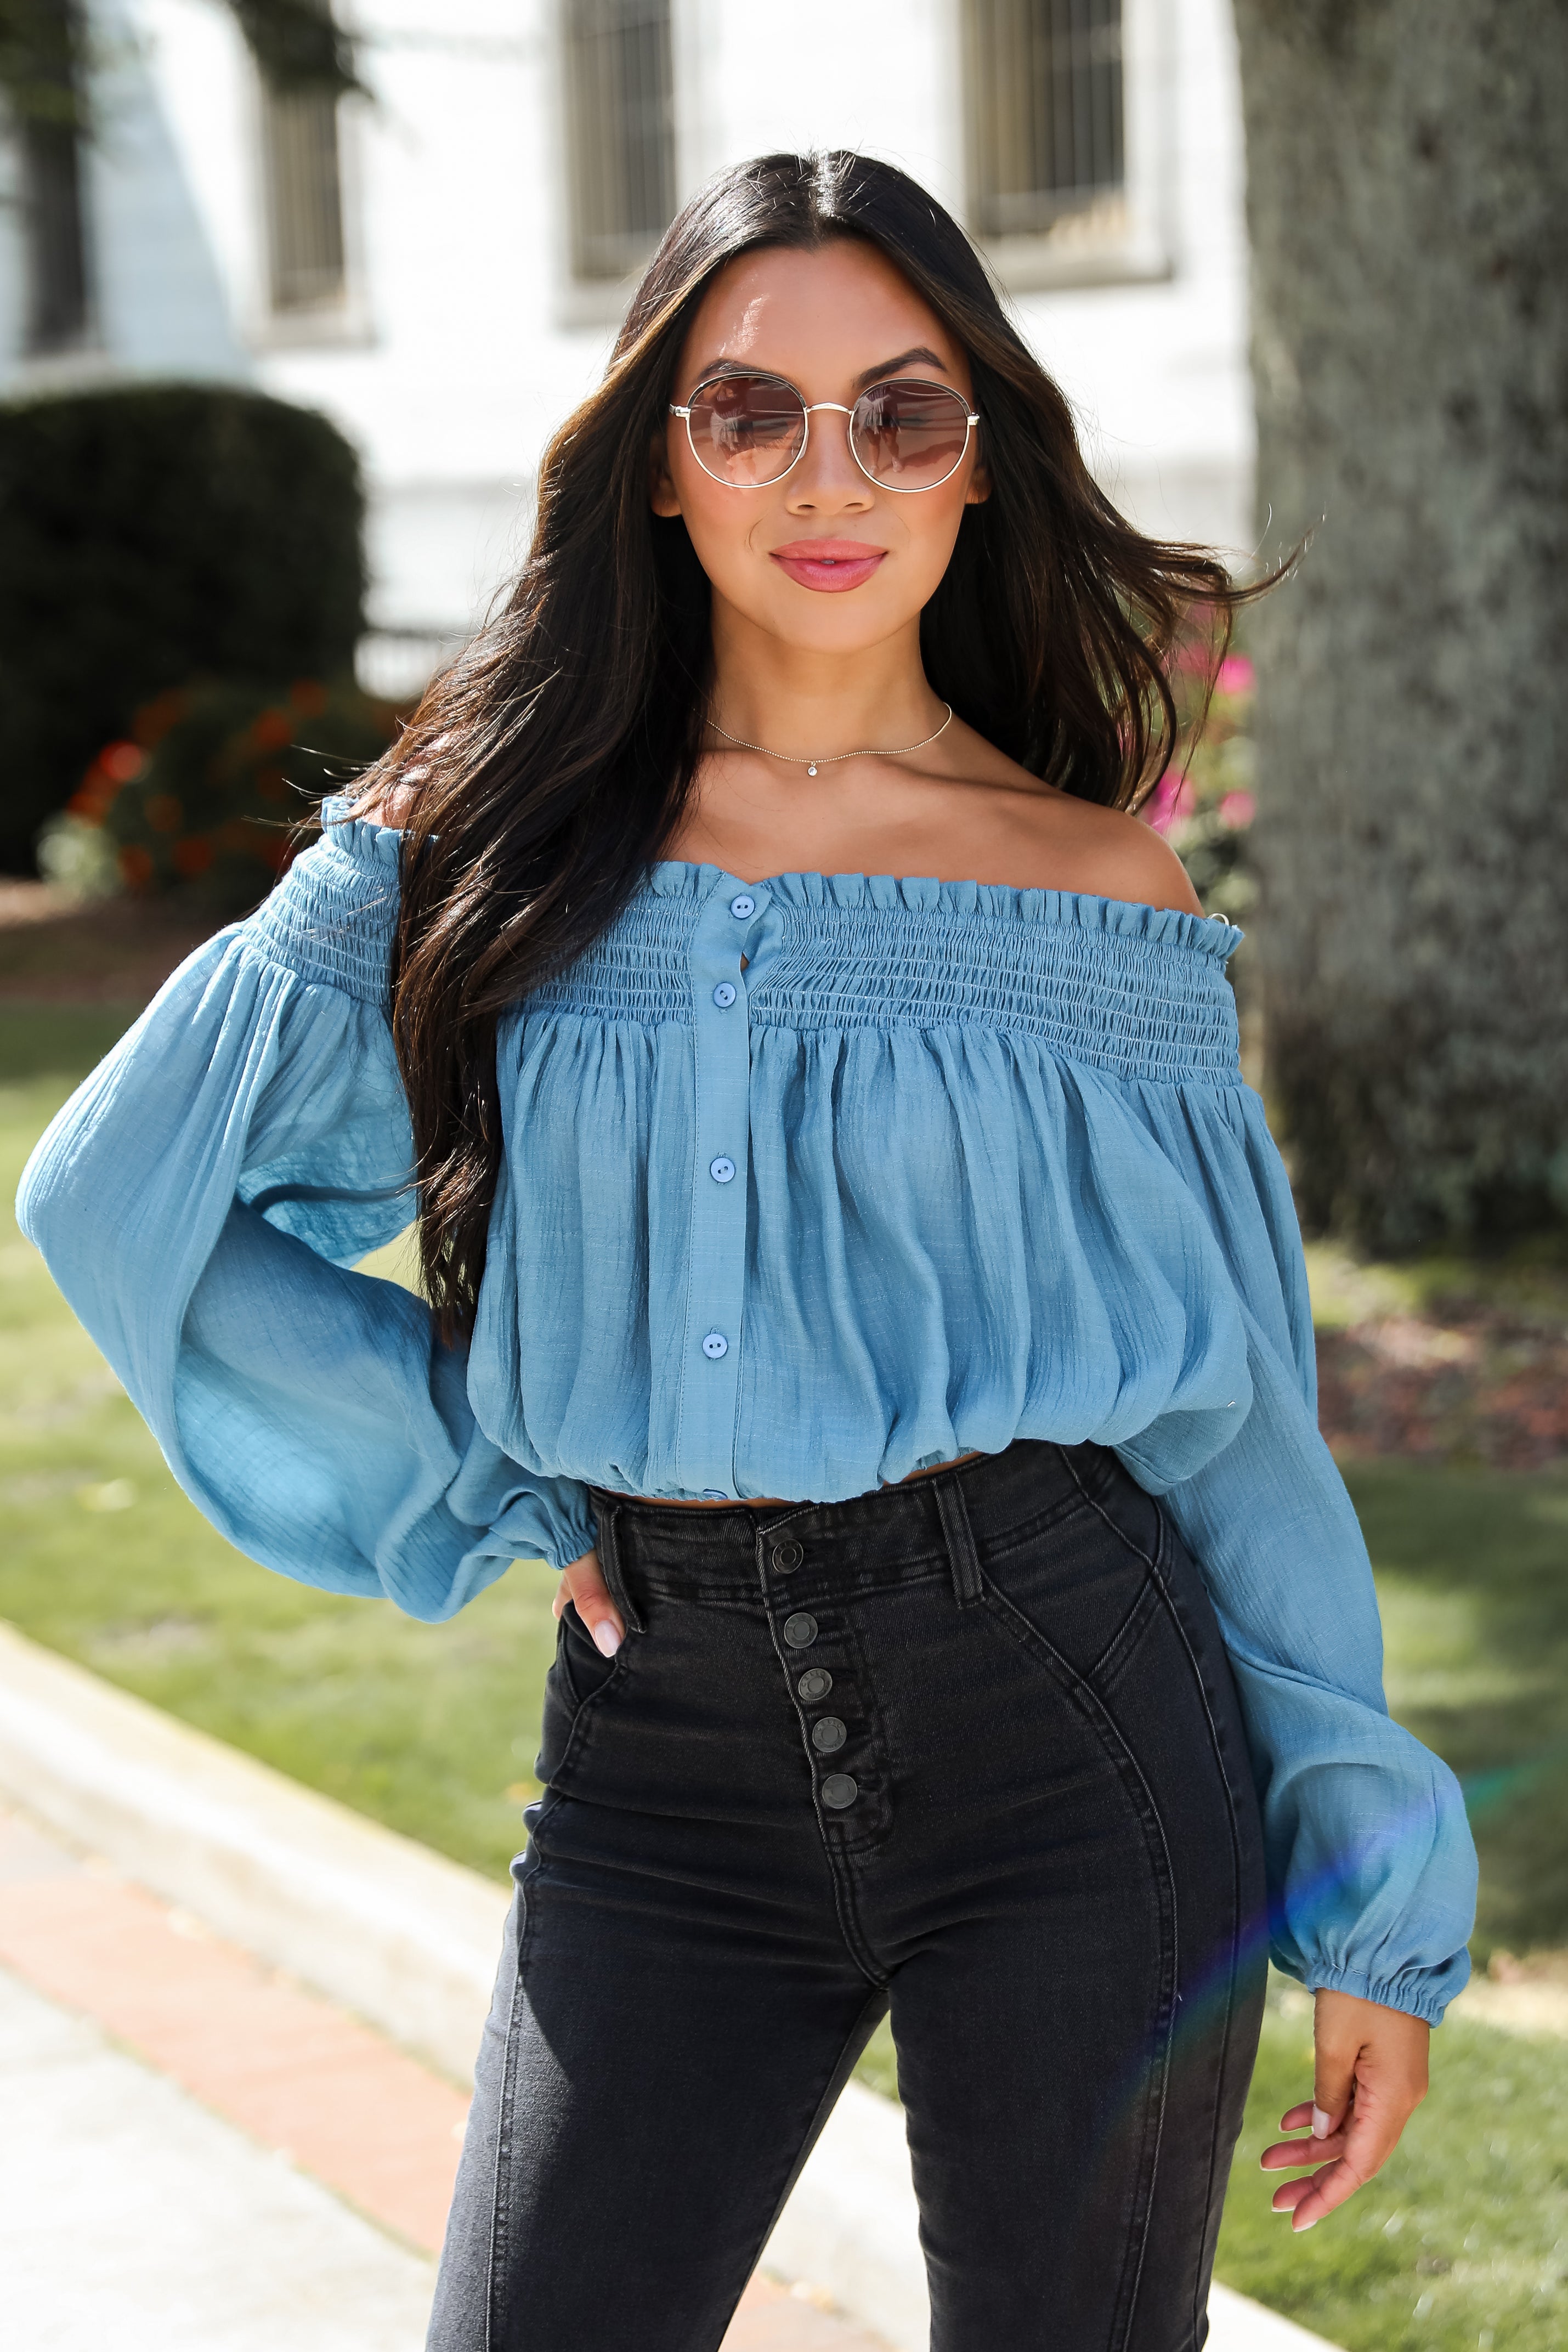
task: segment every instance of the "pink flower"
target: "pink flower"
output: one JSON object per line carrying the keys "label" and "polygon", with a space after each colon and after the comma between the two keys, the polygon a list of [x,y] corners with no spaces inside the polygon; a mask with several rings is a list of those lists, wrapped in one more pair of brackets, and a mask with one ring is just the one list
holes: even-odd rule
{"label": "pink flower", "polygon": [[1245,693],[1251,689],[1255,681],[1254,665],[1245,655],[1232,654],[1224,658],[1218,672],[1217,686],[1222,693]]}
{"label": "pink flower", "polygon": [[1186,775],[1177,769],[1166,769],[1143,811],[1145,822],[1158,834],[1166,835],[1180,819],[1191,814],[1193,803],[1192,789]]}
{"label": "pink flower", "polygon": [[1234,791],[1223,796],[1219,803],[1219,814],[1224,823],[1233,829],[1239,830],[1251,824],[1256,813],[1255,796],[1248,791]]}

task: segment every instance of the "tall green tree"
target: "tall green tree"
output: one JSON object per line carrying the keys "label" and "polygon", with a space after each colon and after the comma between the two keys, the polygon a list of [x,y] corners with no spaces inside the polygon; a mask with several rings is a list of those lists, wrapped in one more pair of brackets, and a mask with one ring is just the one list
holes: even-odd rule
{"label": "tall green tree", "polygon": [[1498,1238],[1568,1214],[1568,5],[1542,0],[1236,0],[1245,106],[1260,502],[1274,550],[1312,532],[1300,572],[1257,614],[1264,962],[1270,1079],[1287,1126],[1306,1217],[1398,1251],[1442,1238]]}

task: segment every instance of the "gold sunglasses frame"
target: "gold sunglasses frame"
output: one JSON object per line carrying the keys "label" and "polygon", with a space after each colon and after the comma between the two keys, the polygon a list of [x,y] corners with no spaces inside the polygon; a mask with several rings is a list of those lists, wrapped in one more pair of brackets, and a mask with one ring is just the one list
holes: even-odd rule
{"label": "gold sunglasses frame", "polygon": [[[713,384],[732,379],[732,373],[721,372],[698,382],[687,404],[668,403],[669,414],[685,421],[688,444],[695,460],[708,478],[725,487],[747,491],[776,487],[800,462],[809,447],[811,415],[821,410],[837,411],[852,420],[845,435],[851,456],[862,474],[877,488],[899,495],[920,495],[942,486],[956,473],[967,457],[975,428],[980,421],[979,412],[969,412],[962,395],[953,387],[932,383],[925,379],[891,377],[868,386],[852,406],[829,402],[808,404],[790,380],[768,371],[749,370],[745,372],[762,381],[783,385],[800,400],[806,427],[800,449],[779,474],[762,483],[737,483],[713,472],[697,449],[692,431],[692,409],[701,393]],[[908,384],[942,393],[961,403],[966,417],[966,440],[952,467],[936,481],[906,488],[874,476],[860,457],[853,440],[852,421],[861,403],[888,385]]]}

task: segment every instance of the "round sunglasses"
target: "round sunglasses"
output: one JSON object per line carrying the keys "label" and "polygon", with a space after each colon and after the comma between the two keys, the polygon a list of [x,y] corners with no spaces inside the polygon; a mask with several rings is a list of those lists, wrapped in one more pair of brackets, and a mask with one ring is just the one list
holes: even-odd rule
{"label": "round sunglasses", "polygon": [[700,382],[686,404],[668,404],[672,415],[684,419],[694,457],[706,474],[728,487],[760,489],[782,479],[807,448],[810,415],[827,408],[847,415],[850,449],[862,471],[878,487],[903,494],[933,488],[950,478],[962,462],[978,416],[955,389],[917,379],[891,379],[870,385],[850,408],[837,403],[806,404],[800,391],[786,379],[767,373],[734,372]]}

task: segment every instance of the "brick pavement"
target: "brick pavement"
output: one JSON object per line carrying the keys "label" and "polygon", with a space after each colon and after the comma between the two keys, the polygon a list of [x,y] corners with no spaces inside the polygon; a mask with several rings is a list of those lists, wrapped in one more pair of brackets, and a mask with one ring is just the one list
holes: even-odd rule
{"label": "brick pavement", "polygon": [[[466,2111],[466,2095],[362,2023],[95,1860],[74,1854],[15,1812],[0,1811],[0,1961],[59,2008],[78,2013],[263,2148],[280,2154],[405,2245],[427,2254],[438,2250]],[[788,2288],[760,2276],[751,2282],[723,2352],[887,2352],[878,2339],[824,2308],[808,2287]]]}

